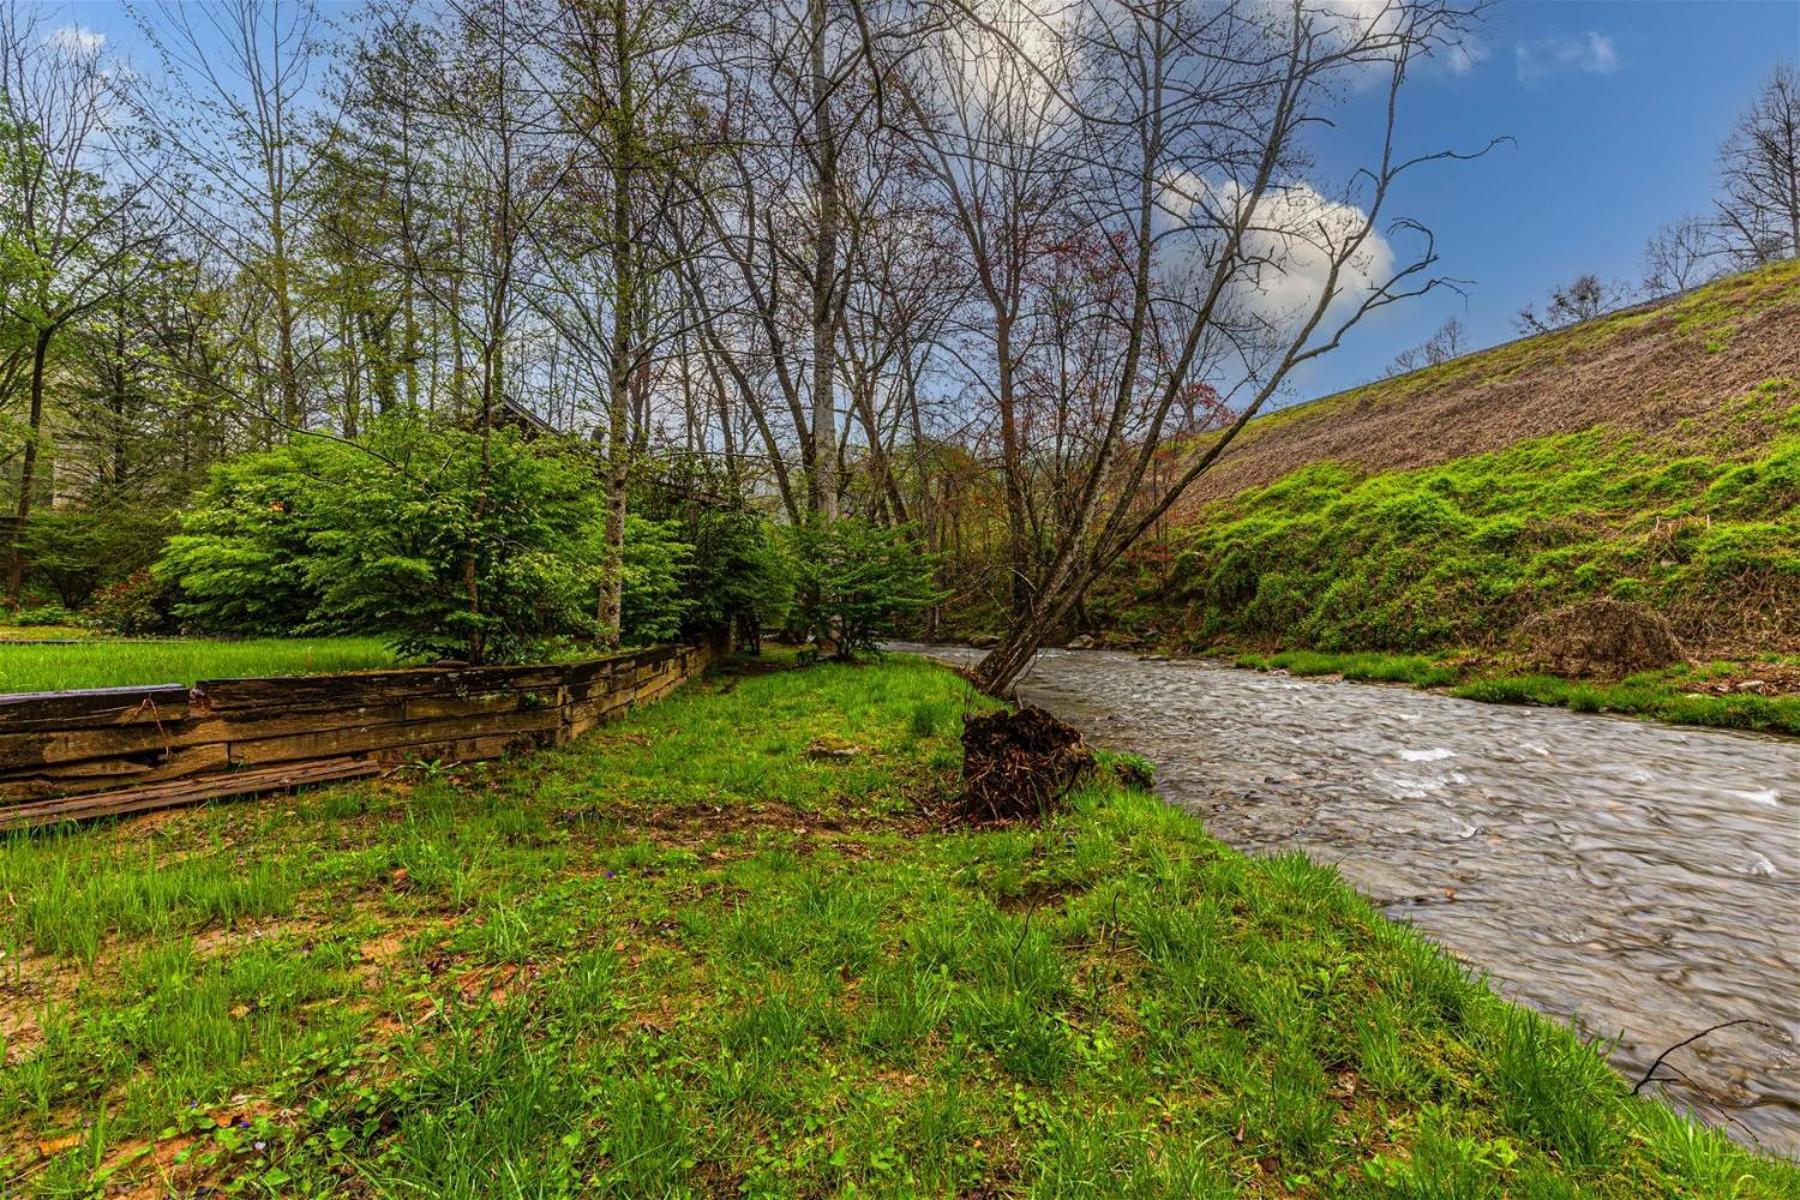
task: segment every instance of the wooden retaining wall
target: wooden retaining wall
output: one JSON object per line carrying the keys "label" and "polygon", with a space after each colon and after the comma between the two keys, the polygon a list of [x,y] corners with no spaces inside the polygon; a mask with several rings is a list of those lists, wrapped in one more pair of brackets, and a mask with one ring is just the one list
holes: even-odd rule
{"label": "wooden retaining wall", "polygon": [[551,665],[396,669],[317,676],[202,681],[191,690],[178,684],[0,696],[0,826],[78,818],[366,774],[408,759],[470,760],[496,757],[513,749],[558,745],[635,706],[658,699],[723,655],[721,642],[644,650]]}

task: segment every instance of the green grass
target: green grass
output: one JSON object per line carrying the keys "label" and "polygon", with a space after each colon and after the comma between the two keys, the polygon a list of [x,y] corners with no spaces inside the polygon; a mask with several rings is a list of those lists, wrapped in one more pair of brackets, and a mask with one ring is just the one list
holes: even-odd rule
{"label": "green grass", "polygon": [[274,1196],[560,1196],[1505,1197],[1790,1196],[1800,1170],[1753,1155],[1628,1091],[1592,1045],[1499,999],[1445,956],[1300,857],[1249,859],[1214,842],[1191,815],[1106,783],[1043,828],[945,832],[925,811],[956,785],[959,716],[976,701],[952,673],[912,660],[716,677],[567,748],[485,768],[421,768],[409,784],[360,784],[101,827],[17,836],[0,846],[0,1013],[13,1033],[0,1083],[0,1163],[7,1194],[61,1196],[132,1184]]}
{"label": "green grass", "polygon": [[1293,650],[1272,654],[1242,654],[1235,656],[1236,665],[1261,670],[1281,669],[1298,676],[1338,675],[1354,681],[1403,683],[1422,688],[1439,688],[1457,683],[1461,678],[1459,667],[1440,656],[1407,655],[1379,652],[1335,653],[1307,650]]}
{"label": "green grass", "polygon": [[12,641],[80,640],[101,636],[88,627],[70,624],[34,625],[9,624],[0,620],[0,643]]}
{"label": "green grass", "polygon": [[1702,455],[1670,443],[1603,430],[1526,440],[1506,449],[1417,470],[1364,475],[1334,461],[1311,464],[1268,486],[1208,506],[1161,544],[1140,550],[1090,607],[1102,624],[1167,626],[1175,614],[1189,642],[1270,640],[1325,651],[1383,650],[1414,653],[1503,642],[1524,618],[1578,599],[1607,596],[1656,608],[1693,644],[1791,642],[1800,637],[1800,400],[1800,384],[1776,379],[1743,400],[1755,420],[1782,420],[1790,429],[1744,457]]}
{"label": "green grass", "polygon": [[1715,663],[1636,673],[1618,681],[1579,680],[1519,670],[1503,658],[1496,660],[1460,653],[1413,655],[1378,652],[1331,652],[1292,650],[1272,654],[1242,653],[1231,656],[1238,666],[1259,670],[1285,670],[1297,676],[1337,675],[1354,681],[1403,683],[1422,689],[1447,690],[1452,696],[1493,703],[1532,704],[1650,718],[1678,724],[1800,735],[1800,695],[1711,694],[1695,690],[1711,679],[1755,676],[1769,667],[1800,663],[1800,659],[1771,655],[1759,663]]}
{"label": "green grass", "polygon": [[0,639],[0,693],[27,692],[164,683],[191,684],[201,679],[309,674],[394,666],[394,654],[381,639],[369,637],[329,637],[300,639],[264,638],[237,640],[176,639],[153,641],[115,641],[98,638],[72,645],[9,645]]}

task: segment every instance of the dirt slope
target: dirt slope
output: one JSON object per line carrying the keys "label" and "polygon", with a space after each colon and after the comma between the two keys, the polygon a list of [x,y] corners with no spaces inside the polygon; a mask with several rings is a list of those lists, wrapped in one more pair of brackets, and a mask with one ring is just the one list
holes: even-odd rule
{"label": "dirt slope", "polygon": [[1724,279],[1674,300],[1613,314],[1573,328],[1507,344],[1391,380],[1385,380],[1271,414],[1252,423],[1219,462],[1183,499],[1183,510],[1251,487],[1263,486],[1308,463],[1332,459],[1375,471],[1422,467],[1501,448],[1527,438],[1578,431],[1598,425],[1694,440],[1714,453],[1752,448],[1773,434],[1763,422],[1733,422],[1730,402],[1766,379],[1800,377],[1800,260]]}

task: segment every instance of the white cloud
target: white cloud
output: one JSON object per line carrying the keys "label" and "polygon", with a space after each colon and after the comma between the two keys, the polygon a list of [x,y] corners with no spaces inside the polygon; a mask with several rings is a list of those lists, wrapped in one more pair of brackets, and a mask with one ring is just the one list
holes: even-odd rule
{"label": "white cloud", "polygon": [[[1293,327],[1312,312],[1327,285],[1333,262],[1367,222],[1366,212],[1355,205],[1332,200],[1302,182],[1266,192],[1257,203],[1254,218],[1244,240],[1243,255],[1252,265],[1234,282],[1233,304],[1278,328]],[[1179,271],[1193,268],[1196,259],[1207,260],[1204,243],[1217,241],[1217,231],[1203,228],[1214,221],[1230,221],[1248,197],[1239,184],[1199,182],[1189,178],[1173,182],[1161,197],[1167,223],[1203,226],[1183,251],[1172,241],[1165,269]],[[1395,264],[1394,250],[1377,230],[1370,230],[1337,275],[1338,294],[1330,311],[1338,314],[1390,280]]]}
{"label": "white cloud", "polygon": [[1593,30],[1577,35],[1556,35],[1529,41],[1520,41],[1515,46],[1515,62],[1518,80],[1522,85],[1532,86],[1551,73],[1561,71],[1576,71],[1593,74],[1611,74],[1620,68],[1620,60],[1612,38]]}
{"label": "white cloud", "polygon": [[1459,77],[1469,75],[1489,57],[1487,47],[1471,36],[1452,43],[1433,54],[1432,61],[1437,62],[1451,74]]}
{"label": "white cloud", "polygon": [[99,52],[106,40],[105,34],[84,27],[78,24],[68,24],[52,29],[46,40],[51,46],[74,55],[89,56]]}
{"label": "white cloud", "polygon": [[921,83],[945,108],[962,113],[962,121],[971,128],[987,123],[1004,127],[1006,139],[1026,145],[1068,123],[1070,115],[1058,90],[1069,84],[1076,70],[1074,27],[1079,15],[1074,6],[1055,0],[977,0],[973,7],[982,21],[937,40],[939,60],[936,71],[927,73]]}

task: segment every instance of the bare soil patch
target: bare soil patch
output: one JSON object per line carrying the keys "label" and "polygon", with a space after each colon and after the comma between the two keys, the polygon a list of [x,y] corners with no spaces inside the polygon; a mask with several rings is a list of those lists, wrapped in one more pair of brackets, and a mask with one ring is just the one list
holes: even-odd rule
{"label": "bare soil patch", "polygon": [[[1529,347],[1510,344],[1419,375],[1375,383],[1251,424],[1211,471],[1196,482],[1177,508],[1188,515],[1201,504],[1274,482],[1298,468],[1320,461],[1340,461],[1371,472],[1420,468],[1499,449],[1527,439],[1576,432],[1600,425],[1646,434],[1671,434],[1685,421],[1696,418],[1714,434],[1742,439],[1741,450],[1760,445],[1775,433],[1771,426],[1751,420],[1724,430],[1721,409],[1766,379],[1800,376],[1800,297],[1784,275],[1786,295],[1723,331],[1712,334],[1683,326],[1667,310],[1611,331],[1580,327],[1545,336]],[[1748,276],[1746,286],[1778,286]]]}

